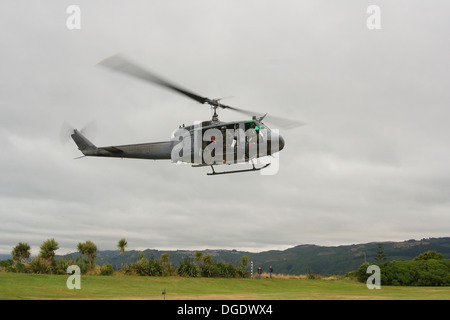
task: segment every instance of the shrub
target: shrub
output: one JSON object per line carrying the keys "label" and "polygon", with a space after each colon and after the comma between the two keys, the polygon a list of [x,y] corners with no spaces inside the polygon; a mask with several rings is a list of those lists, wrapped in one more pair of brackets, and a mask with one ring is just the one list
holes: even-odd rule
{"label": "shrub", "polygon": [[180,264],[176,270],[176,271],[179,276],[188,277],[198,277],[199,275],[199,267],[191,261],[189,259],[185,258]]}
{"label": "shrub", "polygon": [[[380,265],[381,277],[381,284],[384,285],[411,286],[450,286],[450,259],[444,259],[440,260],[432,259],[426,260],[402,261],[393,261]],[[362,282],[366,282],[370,274],[366,273],[369,264],[367,263],[360,266],[356,272],[358,281]]]}
{"label": "shrub", "polygon": [[230,263],[224,262],[220,262],[214,263],[215,262],[207,264],[202,264],[199,271],[200,275],[204,277],[216,277],[229,278],[246,277],[250,276],[249,272],[245,269],[245,267],[241,265],[238,267]]}
{"label": "shrub", "polygon": [[131,268],[136,274],[144,276],[161,276],[163,271],[163,269],[162,265],[159,261],[154,259],[150,260],[146,259],[145,257],[141,257],[138,261],[132,264]]}
{"label": "shrub", "polygon": [[52,274],[54,270],[51,261],[50,263],[47,259],[40,257],[36,257],[30,261],[27,268],[29,272],[39,274]]}
{"label": "shrub", "polygon": [[414,258],[413,261],[424,260],[435,259],[439,260],[443,258],[443,255],[434,251],[428,251],[424,253],[422,253],[417,257]]}
{"label": "shrub", "polygon": [[247,270],[246,269],[243,265],[240,265],[237,270],[237,276],[243,278],[249,278],[250,276],[250,272]]}
{"label": "shrub", "polygon": [[162,276],[173,276],[177,274],[176,268],[172,265],[173,264],[169,262],[162,265]]}
{"label": "shrub", "polygon": [[356,273],[356,277],[359,282],[366,282],[368,277],[369,277],[369,274],[367,274],[367,268],[371,265],[368,263],[364,263],[357,269]]}
{"label": "shrub", "polygon": [[321,279],[321,275],[316,273],[307,273],[306,275],[307,279],[312,280],[319,280]]}
{"label": "shrub", "polygon": [[383,276],[381,283],[387,285],[410,285],[414,283],[416,277],[417,271],[414,264],[409,261],[394,261],[387,263],[384,267],[380,267],[381,273],[385,276],[383,282]]}
{"label": "shrub", "polygon": [[101,266],[100,273],[100,275],[112,275],[114,271],[112,264],[108,263],[105,263],[105,264]]}
{"label": "shrub", "polygon": [[237,271],[235,266],[229,263],[223,262],[219,262],[215,264],[215,269],[214,267],[215,274],[214,276],[218,277],[229,278],[233,278],[237,276]]}
{"label": "shrub", "polygon": [[432,259],[426,260],[418,261],[418,268],[419,276],[416,285],[421,286],[450,286],[450,269],[448,264],[440,262],[443,260],[437,260]]}
{"label": "shrub", "polygon": [[79,256],[75,259],[75,263],[72,263],[77,265],[80,267],[80,271],[82,274],[86,274],[90,269],[89,266],[89,262],[87,258],[83,256]]}
{"label": "shrub", "polygon": [[57,275],[58,274],[62,275],[67,273],[67,270],[70,265],[74,265],[75,264],[72,260],[68,259],[59,259],[53,262],[54,267],[54,271]]}
{"label": "shrub", "polygon": [[28,271],[25,263],[23,263],[19,261],[17,261],[15,265],[15,272],[22,273],[26,273]]}
{"label": "shrub", "polygon": [[129,264],[125,264],[121,269],[121,270],[123,273],[123,274],[127,275],[132,274],[133,270],[131,266]]}
{"label": "shrub", "polygon": [[149,276],[162,276],[163,272],[163,267],[160,261],[155,259],[151,259],[153,260],[149,260]]}
{"label": "shrub", "polygon": [[11,259],[6,260],[0,261],[0,268],[2,271],[9,272],[13,272],[14,270],[14,261]]}
{"label": "shrub", "polygon": [[143,275],[148,275],[149,263],[147,259],[143,257],[140,258],[140,259],[131,265],[132,271],[139,275],[145,276]]}
{"label": "shrub", "polygon": [[200,267],[200,273],[202,277],[214,277],[216,273],[215,269],[215,265],[213,264],[202,264]]}

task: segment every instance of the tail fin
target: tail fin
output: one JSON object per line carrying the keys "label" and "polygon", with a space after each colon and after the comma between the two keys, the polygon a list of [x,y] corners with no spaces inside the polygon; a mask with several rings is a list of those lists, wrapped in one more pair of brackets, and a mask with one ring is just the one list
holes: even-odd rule
{"label": "tail fin", "polygon": [[97,149],[97,147],[84,136],[76,129],[74,129],[74,133],[71,136],[74,141],[77,145],[80,151],[85,155],[92,155]]}

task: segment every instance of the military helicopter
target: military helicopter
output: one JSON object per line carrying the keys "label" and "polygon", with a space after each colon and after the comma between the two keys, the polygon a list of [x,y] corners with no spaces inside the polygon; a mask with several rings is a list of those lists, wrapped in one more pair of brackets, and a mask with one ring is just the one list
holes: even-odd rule
{"label": "military helicopter", "polygon": [[[121,55],[115,55],[100,62],[99,65],[104,67],[163,87],[179,93],[202,104],[208,104],[213,112],[211,120],[199,122],[189,126],[182,125],[172,133],[171,139],[167,141],[115,146],[97,147],[83,135],[81,131],[74,129],[71,136],[84,156],[149,159],[156,160],[170,160],[175,163],[187,163],[195,167],[211,166],[212,172],[207,175],[212,175],[256,171],[266,168],[270,163],[266,164],[261,167],[256,167],[253,161],[263,156],[272,156],[283,149],[286,143],[276,128],[272,130],[262,122],[267,114],[261,115],[257,113],[233,107],[220,103],[220,99],[212,99],[198,95],[166,80],[137,65]],[[252,120],[246,120],[227,122],[220,121],[217,113],[218,109],[229,109],[250,116]],[[285,128],[291,128],[299,126],[304,123],[271,116],[271,122]],[[252,168],[228,171],[216,172],[213,166],[226,165],[247,164],[252,163]]]}

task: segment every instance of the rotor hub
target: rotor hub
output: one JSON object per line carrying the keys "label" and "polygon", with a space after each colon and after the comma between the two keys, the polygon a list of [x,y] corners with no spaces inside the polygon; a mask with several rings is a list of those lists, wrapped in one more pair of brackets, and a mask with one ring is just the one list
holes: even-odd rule
{"label": "rotor hub", "polygon": [[219,122],[218,113],[217,115],[217,110],[218,106],[211,106],[212,111],[213,109],[212,122]]}

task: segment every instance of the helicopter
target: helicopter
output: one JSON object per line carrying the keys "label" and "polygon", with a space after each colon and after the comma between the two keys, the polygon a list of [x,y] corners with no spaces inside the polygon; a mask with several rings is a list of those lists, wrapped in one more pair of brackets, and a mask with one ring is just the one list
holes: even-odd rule
{"label": "helicopter", "polygon": [[[263,121],[267,114],[262,115],[254,112],[229,106],[221,103],[221,99],[212,99],[198,95],[160,77],[118,54],[99,62],[100,66],[152,83],[179,93],[202,104],[207,104],[211,107],[212,115],[211,120],[197,122],[190,126],[181,125],[173,131],[170,140],[166,141],[103,147],[97,147],[79,130],[73,128],[71,136],[78,148],[84,154],[80,158],[88,156],[161,160],[170,160],[174,163],[187,163],[194,167],[201,167],[210,166],[212,170],[208,175],[226,174],[261,170],[267,167],[272,163],[266,164],[260,167],[255,167],[254,160],[266,156],[272,156],[284,148],[285,142],[278,129],[270,129]],[[227,122],[220,121],[218,115],[218,109],[229,109],[250,116],[251,119]],[[271,122],[285,128],[293,128],[304,124],[301,122],[270,116]],[[217,172],[213,167],[221,165],[247,164],[252,163],[252,168],[246,169]]]}

